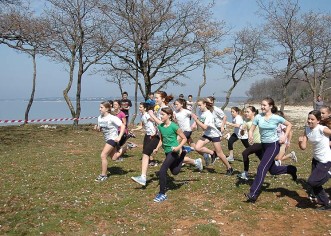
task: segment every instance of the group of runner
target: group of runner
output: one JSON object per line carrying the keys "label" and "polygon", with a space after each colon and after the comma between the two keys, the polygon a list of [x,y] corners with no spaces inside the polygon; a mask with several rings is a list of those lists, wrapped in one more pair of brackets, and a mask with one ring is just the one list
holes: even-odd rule
{"label": "group of runner", "polygon": [[[174,176],[179,173],[184,163],[193,165],[200,171],[204,170],[202,158],[192,159],[186,155],[193,150],[202,156],[206,166],[214,163],[217,159],[221,160],[226,168],[225,175],[232,175],[233,171],[230,162],[234,161],[233,148],[233,143],[239,139],[246,148],[242,154],[244,163],[244,171],[237,175],[239,179],[248,180],[249,162],[249,155],[255,153],[260,160],[254,180],[249,191],[245,195],[247,202],[255,202],[260,195],[263,182],[268,170],[272,175],[289,174],[295,182],[297,178],[297,168],[292,165],[283,165],[286,159],[292,159],[295,163],[297,159],[295,152],[285,153],[290,144],[292,136],[292,124],[284,118],[282,113],[278,113],[274,100],[268,97],[262,100],[260,115],[254,106],[249,106],[244,109],[245,119],[242,118],[238,107],[231,107],[232,122],[227,122],[227,118],[222,110],[214,105],[214,97],[203,98],[196,101],[196,105],[199,111],[199,116],[191,111],[193,106],[192,97],[190,97],[190,106],[188,110],[187,102],[181,95],[173,104],[169,103],[175,98],[163,91],[158,91],[150,97],[150,100],[140,104],[139,109],[141,116],[141,125],[130,131],[145,129],[145,135],[143,143],[141,175],[131,178],[141,185],[145,186],[147,182],[147,172],[151,157],[162,147],[166,156],[157,174],[159,179],[160,189],[153,201],[160,202],[167,200],[166,189],[167,174],[168,168]],[[331,205],[327,195],[322,186],[330,178],[331,154],[329,143],[329,138],[331,131],[328,127],[322,125],[322,109],[328,109],[329,113],[323,115],[325,125],[331,112],[328,107],[323,107],[320,111],[313,111],[309,113],[304,135],[299,137],[299,147],[304,150],[308,139],[313,145],[313,155],[312,172],[308,182],[312,189],[312,195],[321,206],[319,210],[331,210]],[[97,177],[96,181],[103,181],[107,179],[107,157],[116,155],[120,141],[125,133],[125,124],[118,118],[112,114],[109,102],[102,102],[100,106],[100,114],[97,128],[103,132],[106,143],[101,154],[102,166],[102,173]],[[224,155],[221,145],[221,140],[224,136],[228,139],[229,157]],[[198,127],[202,129],[203,133],[196,143],[192,140],[192,132]],[[231,135],[225,133],[225,126],[233,127],[234,131]],[[213,149],[205,147],[211,141]],[[153,109],[157,105],[157,110]],[[319,170],[324,168],[324,172]]]}

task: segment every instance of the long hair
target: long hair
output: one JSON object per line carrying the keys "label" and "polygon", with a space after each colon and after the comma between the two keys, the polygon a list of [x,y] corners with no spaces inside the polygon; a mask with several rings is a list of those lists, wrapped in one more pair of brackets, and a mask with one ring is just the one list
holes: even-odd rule
{"label": "long hair", "polygon": [[274,100],[270,97],[267,97],[265,98],[261,101],[266,101],[270,107],[271,106],[272,106],[271,111],[273,114],[277,113],[278,109],[275,105],[275,104]]}
{"label": "long hair", "polygon": [[166,95],[168,94],[164,91],[158,91],[155,93],[160,95],[162,99],[165,99],[164,103],[167,105],[170,101],[172,101],[174,97],[171,95]]}
{"label": "long hair", "polygon": [[109,101],[104,101],[99,104],[103,105],[108,111],[109,114],[111,111],[111,105]]}
{"label": "long hair", "polygon": [[184,109],[187,109],[187,104],[186,100],[182,98],[178,98],[177,100],[176,98],[176,102],[180,103]]}
{"label": "long hair", "polygon": [[213,112],[213,104],[207,99],[209,98],[201,98],[196,102],[201,102],[206,105],[206,107],[209,111]]}

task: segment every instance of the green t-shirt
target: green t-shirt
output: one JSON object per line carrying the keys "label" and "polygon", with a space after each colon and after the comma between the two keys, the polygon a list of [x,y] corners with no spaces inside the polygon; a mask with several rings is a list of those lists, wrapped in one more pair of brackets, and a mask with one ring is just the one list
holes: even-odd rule
{"label": "green t-shirt", "polygon": [[173,122],[171,122],[169,126],[165,127],[165,126],[163,123],[157,126],[162,136],[162,146],[166,154],[167,153],[172,152],[172,147],[175,147],[179,145],[177,138],[177,131],[179,128],[179,126]]}
{"label": "green t-shirt", "polygon": [[[253,133],[253,137],[254,143],[261,143],[260,132],[259,133],[259,128],[257,125]],[[252,121],[253,123],[252,119],[251,121],[245,122],[243,123],[245,124],[247,128],[247,132],[248,132],[252,125]]]}

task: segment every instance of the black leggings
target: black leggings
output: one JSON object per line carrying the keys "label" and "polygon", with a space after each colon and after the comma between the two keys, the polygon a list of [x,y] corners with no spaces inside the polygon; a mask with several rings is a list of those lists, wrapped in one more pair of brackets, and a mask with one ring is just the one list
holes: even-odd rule
{"label": "black leggings", "polygon": [[[230,137],[228,141],[228,150],[233,150],[233,144],[239,139],[235,133],[233,133]],[[248,140],[249,139],[240,139],[242,143],[245,147],[246,148],[248,148],[250,146]]]}
{"label": "black leggings", "polygon": [[253,154],[253,153],[261,160],[263,156],[263,148],[261,143],[254,143],[254,144],[245,149],[242,153],[244,165],[244,171],[248,171],[249,169],[249,155]]}
{"label": "black leggings", "polygon": [[185,152],[182,152],[180,156],[178,153],[170,152],[168,153],[166,153],[166,157],[162,164],[162,165],[159,172],[159,178],[160,192],[158,193],[165,194],[166,190],[167,174],[167,170],[170,169],[170,170],[173,175],[177,175],[180,172],[184,158],[186,154]]}

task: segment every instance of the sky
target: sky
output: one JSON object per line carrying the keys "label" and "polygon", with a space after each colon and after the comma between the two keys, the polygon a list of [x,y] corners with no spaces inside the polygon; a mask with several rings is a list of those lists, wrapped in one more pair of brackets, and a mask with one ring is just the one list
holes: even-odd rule
{"label": "sky", "polygon": [[[4,45],[0,45],[0,99],[27,99],[30,97],[32,85],[32,60],[25,54],[20,53]],[[215,18],[225,21],[227,25],[235,30],[239,30],[249,24],[254,25],[260,24],[261,20],[256,14],[258,7],[255,0],[215,0],[215,6],[213,10]],[[67,84],[68,80],[68,74],[65,64],[58,64],[53,62],[46,58],[39,57],[37,60],[37,82],[35,98],[54,97],[62,97],[63,91]],[[116,85],[108,82],[101,75],[88,73],[84,75],[82,86],[82,97],[116,97],[121,95]],[[207,96],[212,95],[224,97],[225,93],[231,85],[231,81],[220,75],[220,69],[215,66],[207,71],[207,84],[203,89],[202,96]],[[201,68],[190,74],[190,80],[185,80],[186,85],[184,87],[170,86],[165,90],[174,95],[182,93],[186,96],[191,94],[195,97],[198,90],[198,85],[202,79],[202,71]],[[302,11],[314,10],[314,11],[330,13],[331,9],[330,0],[299,0]],[[232,96],[239,97],[246,96],[245,92],[250,88],[251,84],[260,78],[247,78],[240,82],[233,92]],[[129,94],[129,96],[134,94],[134,85],[125,85],[124,88]],[[75,97],[75,85],[74,83],[70,95]],[[35,6],[41,7],[40,1],[34,0]],[[192,87],[192,80],[197,82]],[[204,0],[206,3],[211,1]]]}

